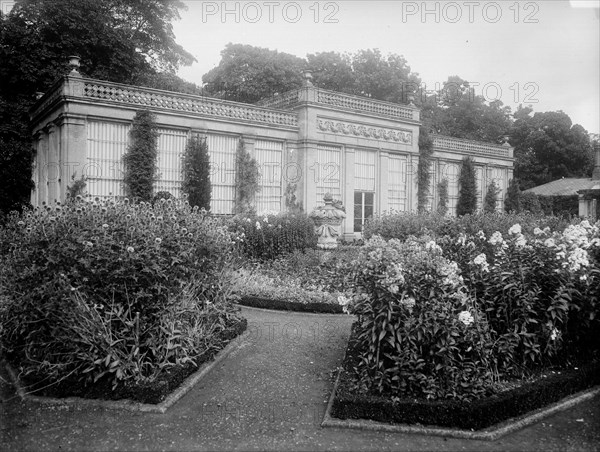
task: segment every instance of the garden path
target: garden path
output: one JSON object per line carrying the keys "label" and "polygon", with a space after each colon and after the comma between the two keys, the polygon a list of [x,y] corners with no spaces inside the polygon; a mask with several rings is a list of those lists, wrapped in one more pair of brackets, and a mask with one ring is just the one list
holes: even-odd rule
{"label": "garden path", "polygon": [[4,381],[0,386],[0,450],[289,450],[541,450],[545,451],[584,450],[600,450],[600,405],[597,400],[592,400],[494,442],[477,441],[438,437],[328,428],[323,430],[320,425],[333,384],[330,371],[340,365],[353,319],[349,316],[279,312],[243,307],[243,314],[249,319],[249,335],[240,347],[214,368],[186,395],[165,414],[131,413],[98,409],[79,409],[71,407],[41,407],[33,403],[22,403]]}

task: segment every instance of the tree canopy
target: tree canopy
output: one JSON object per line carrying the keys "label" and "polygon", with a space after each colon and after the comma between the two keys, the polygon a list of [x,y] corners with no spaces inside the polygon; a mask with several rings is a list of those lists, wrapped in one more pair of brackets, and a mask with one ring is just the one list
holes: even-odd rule
{"label": "tree canopy", "polygon": [[569,116],[562,111],[552,112],[537,112],[532,115],[532,108],[520,106],[514,115],[515,120],[510,131],[510,144],[514,146],[515,162],[515,176],[519,179],[521,188],[526,189],[565,177],[590,177],[593,165],[593,152],[590,138],[587,132],[582,126],[577,124],[573,125]]}
{"label": "tree canopy", "polygon": [[179,11],[186,6],[179,0],[18,0],[8,15],[0,15],[0,139],[3,165],[0,171],[0,192],[10,198],[2,202],[2,210],[12,209],[28,202],[28,190],[18,191],[11,189],[6,181],[26,187],[31,186],[31,154],[28,111],[35,101],[35,93],[47,91],[54,81],[68,72],[67,59],[69,55],[81,56],[81,74],[110,81],[158,87],[179,87],[194,91],[194,86],[178,78],[174,73],[180,65],[191,64],[195,58],[176,43],[171,22],[179,17]]}

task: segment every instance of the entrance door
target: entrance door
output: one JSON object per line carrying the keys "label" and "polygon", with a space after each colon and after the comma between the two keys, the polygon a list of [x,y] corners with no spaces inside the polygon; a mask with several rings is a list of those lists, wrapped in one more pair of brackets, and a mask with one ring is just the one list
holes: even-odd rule
{"label": "entrance door", "polygon": [[374,208],[374,192],[354,191],[354,233],[362,233],[363,228],[365,221],[373,216]]}

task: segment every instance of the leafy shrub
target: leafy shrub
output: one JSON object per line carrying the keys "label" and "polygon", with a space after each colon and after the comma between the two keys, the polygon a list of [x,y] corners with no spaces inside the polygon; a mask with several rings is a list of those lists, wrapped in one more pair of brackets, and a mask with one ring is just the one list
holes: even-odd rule
{"label": "leafy shrub", "polygon": [[387,242],[379,237],[374,237],[367,242],[355,266],[355,289],[346,309],[358,316],[358,339],[362,352],[361,361],[357,367],[359,387],[378,393],[385,393],[394,397],[423,397],[434,399],[449,397],[469,399],[487,391],[492,382],[491,354],[492,342],[485,317],[471,298],[460,277],[457,265],[442,256],[441,249],[429,239],[410,239],[405,242],[393,239]]}
{"label": "leafy shrub", "polygon": [[7,298],[0,309],[0,331],[2,347],[12,362],[21,367],[24,374],[43,375],[53,381],[68,377],[87,383],[108,377],[115,386],[124,381],[141,381],[153,378],[170,367],[192,361],[211,347],[211,336],[214,326],[237,321],[225,301],[225,285],[222,274],[234,252],[234,241],[226,226],[216,219],[181,202],[163,199],[155,204],[105,201],[85,201],[79,196],[74,203],[64,206],[46,207],[12,216],[6,226],[0,230],[0,257],[1,263],[0,284]]}
{"label": "leafy shrub", "polygon": [[537,228],[543,229],[548,226],[551,230],[562,230],[570,224],[580,222],[577,218],[571,219],[564,217],[537,215],[528,212],[507,214],[498,212],[490,213],[481,212],[470,215],[464,215],[460,217],[443,217],[436,213],[392,212],[383,214],[367,221],[364,228],[363,236],[367,239],[377,234],[385,239],[394,239],[405,240],[411,236],[420,236],[426,234],[430,234],[437,237],[448,236],[456,236],[461,233],[469,235],[475,235],[482,230],[486,235],[490,236],[496,231],[506,234],[512,225],[519,223],[525,235],[533,235],[533,231]]}
{"label": "leafy shrub", "polygon": [[426,212],[422,213],[410,212],[387,212],[379,216],[375,216],[366,221],[363,230],[363,238],[368,239],[376,235],[380,236],[385,239],[392,239],[405,240],[411,236],[419,236],[433,231],[430,229],[444,221],[444,217],[438,213],[432,213]]}
{"label": "leafy shrub", "polygon": [[472,157],[468,156],[463,159],[458,182],[459,190],[456,211],[456,215],[461,216],[467,214],[473,214],[477,208],[477,193],[476,176],[474,164]]}
{"label": "leafy shrub", "polygon": [[212,190],[210,178],[210,160],[208,147],[206,139],[202,139],[197,136],[193,136],[187,143],[182,165],[182,172],[183,178],[182,189],[188,196],[188,200],[191,206],[197,206],[206,210],[210,210],[211,198]]}
{"label": "leafy shrub", "polygon": [[243,254],[249,258],[263,260],[272,260],[279,256],[298,250],[303,251],[316,245],[317,238],[314,229],[314,225],[307,215],[302,213],[282,213],[257,216],[249,214],[236,216],[231,220],[230,229],[243,238],[239,243],[239,247]]}
{"label": "leafy shrub", "polygon": [[[536,227],[529,233],[518,224],[513,224],[504,235],[498,231],[488,234],[481,230],[473,234],[464,232],[468,219],[463,218],[443,226],[449,232],[433,241],[429,237],[409,238],[404,242],[394,239],[387,241],[375,235],[367,242],[353,270],[354,285],[350,299],[344,299],[345,309],[359,316],[358,339],[361,350],[361,361],[357,367],[358,388],[390,396],[469,399],[497,389],[495,383],[505,379],[526,377],[540,368],[585,361],[600,351],[600,224],[592,225],[586,221],[577,221],[560,231]],[[475,224],[500,225],[506,218],[486,215],[476,217]],[[522,219],[531,219],[530,226],[543,223],[542,219],[522,214]]]}
{"label": "leafy shrub", "polygon": [[128,196],[134,199],[146,202],[150,202],[152,198],[154,180],[156,176],[157,166],[156,162],[158,153],[157,144],[158,135],[155,122],[155,116],[148,110],[140,110],[135,115],[130,133],[130,144],[126,152],[123,156],[124,172],[123,180]]}

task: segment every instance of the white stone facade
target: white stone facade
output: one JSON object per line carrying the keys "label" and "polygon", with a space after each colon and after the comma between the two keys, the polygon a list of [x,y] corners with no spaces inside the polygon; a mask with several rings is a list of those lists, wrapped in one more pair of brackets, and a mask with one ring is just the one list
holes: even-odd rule
{"label": "white stone facade", "polygon": [[[207,138],[211,161],[212,211],[218,214],[230,214],[233,208],[235,171],[235,151],[239,138],[243,138],[247,149],[258,161],[261,171],[261,188],[256,200],[257,211],[280,211],[285,209],[285,192],[289,185],[296,185],[296,196],[307,212],[322,203],[324,194],[328,192],[344,203],[347,217],[342,226],[344,237],[350,238],[360,231],[362,221],[374,212],[415,210],[417,206],[417,172],[420,111],[416,108],[323,90],[310,85],[256,105],[252,105],[89,79],[70,74],[57,82],[51,90],[38,100],[31,113],[37,152],[35,162],[34,180],[36,184],[31,199],[33,205],[65,199],[67,186],[84,173],[88,179],[86,191],[93,196],[123,196],[121,158],[128,146],[128,134],[136,111],[149,108],[156,116],[159,135],[159,177],[155,185],[157,191],[168,191],[176,196],[180,194],[181,158],[188,139],[194,133]],[[458,192],[457,183],[461,159],[470,154],[476,163],[481,206],[487,185],[494,179],[502,190],[503,200],[513,168],[512,148],[435,135],[430,208],[437,206],[437,183],[445,177],[449,182],[449,206],[452,213]]]}

